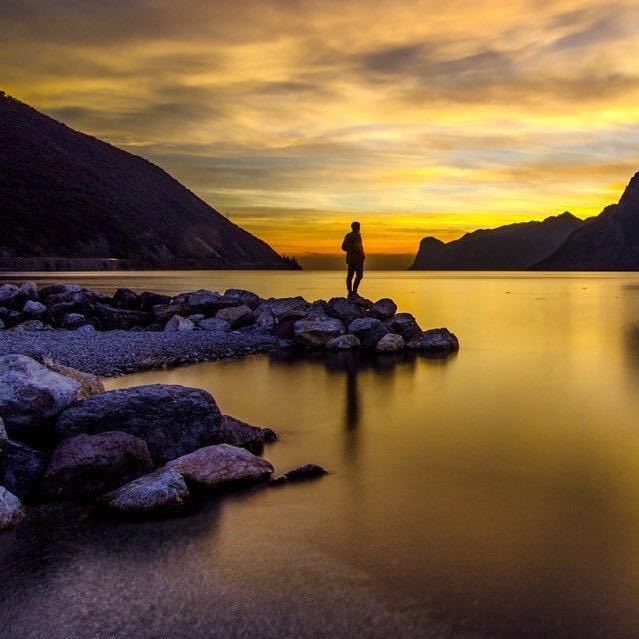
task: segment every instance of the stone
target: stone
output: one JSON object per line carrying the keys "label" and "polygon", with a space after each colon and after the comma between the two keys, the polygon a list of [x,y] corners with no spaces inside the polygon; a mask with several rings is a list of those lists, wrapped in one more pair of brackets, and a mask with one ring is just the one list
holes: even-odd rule
{"label": "stone", "polygon": [[37,285],[31,281],[27,281],[18,287],[19,293],[24,299],[29,300],[37,301],[39,295]]}
{"label": "stone", "polygon": [[48,304],[49,298],[54,297],[61,300],[75,293],[79,293],[83,290],[79,285],[59,283],[61,284],[53,284],[42,287],[39,292],[39,299]]}
{"label": "stone", "polygon": [[45,305],[40,302],[36,301],[32,299],[28,299],[25,303],[22,312],[26,315],[34,319],[38,319],[46,313],[47,309]]}
{"label": "stone", "polygon": [[235,447],[228,444],[220,444],[203,448],[169,462],[166,467],[178,472],[189,482],[206,486],[208,488],[218,488],[229,484],[248,483],[254,483],[268,479],[273,472],[273,466],[267,461],[242,448]]}
{"label": "stone", "polygon": [[105,387],[101,379],[91,374],[61,364],[46,356],[40,356],[39,361],[50,370],[77,381],[80,385],[80,390],[77,397],[78,400],[83,399],[101,393],[105,392]]}
{"label": "stone", "polygon": [[404,351],[405,346],[405,342],[402,336],[394,333],[388,333],[379,340],[376,346],[376,351],[379,353],[395,353]]}
{"label": "stone", "polygon": [[329,473],[328,471],[319,465],[313,464],[307,464],[292,470],[277,478],[271,481],[271,485],[277,485],[292,482],[301,482],[316,479]]}
{"label": "stone", "polygon": [[174,301],[183,302],[187,306],[191,313],[195,313],[200,312],[205,314],[214,313],[222,307],[219,305],[221,296],[219,292],[200,289],[200,290],[185,294],[184,296],[178,296]]}
{"label": "stone", "polygon": [[40,320],[32,319],[21,323],[13,327],[11,330],[20,332],[27,331],[38,331],[47,330],[50,328]]}
{"label": "stone", "polygon": [[5,428],[3,419],[0,416],[0,453],[2,450],[2,446],[8,442],[8,435]]}
{"label": "stone", "polygon": [[206,318],[198,322],[198,327],[202,329],[207,331],[228,332],[231,330],[231,326],[229,322],[218,318]]}
{"label": "stone", "polygon": [[127,309],[136,309],[139,305],[139,297],[135,292],[127,288],[118,288],[113,296],[113,302],[116,307]]}
{"label": "stone", "polygon": [[78,382],[53,371],[31,358],[23,355],[13,354],[0,357],[0,414],[3,418],[9,435],[15,438],[28,441],[33,438],[37,439],[47,427],[47,423],[78,398],[81,387]]}
{"label": "stone", "polygon": [[329,300],[327,304],[327,314],[343,321],[346,325],[350,324],[353,320],[365,317],[366,315],[366,309],[349,299],[341,297],[337,297]]}
{"label": "stone", "polygon": [[325,300],[317,300],[312,302],[306,312],[306,319],[311,319],[324,318],[329,317],[329,314],[327,313],[328,305]]}
{"label": "stone", "polygon": [[7,283],[0,286],[0,305],[11,308],[16,304],[18,300],[22,297],[20,291],[19,287],[13,284]]}
{"label": "stone", "polygon": [[109,431],[93,435],[82,434],[62,440],[53,452],[48,468],[43,479],[43,489],[48,496],[59,498],[81,498],[96,497],[150,472],[153,467],[150,453],[144,440],[124,432]]}
{"label": "stone", "polygon": [[374,349],[383,336],[390,332],[387,326],[380,319],[369,317],[357,319],[350,323],[348,327],[348,332],[355,335],[359,338],[362,348],[370,349]]}
{"label": "stone", "polygon": [[304,346],[313,347],[324,347],[331,339],[344,334],[345,328],[342,321],[334,318],[325,317],[323,318],[297,320],[294,325],[294,335],[296,340]]}
{"label": "stone", "polygon": [[188,316],[188,319],[192,321],[195,325],[198,325],[201,320],[207,319],[205,315],[201,313],[198,313]]}
{"label": "stone", "polygon": [[247,290],[230,288],[225,291],[225,297],[236,298],[244,305],[249,306],[253,311],[264,301],[255,293]]}
{"label": "stone", "polygon": [[209,444],[219,443],[219,428],[221,414],[213,397],[204,390],[175,385],[156,384],[110,391],[96,395],[71,406],[58,417],[56,429],[59,436],[65,437],[81,433],[91,434],[114,430],[125,432],[141,438],[146,441],[155,464],[159,465]]}
{"label": "stone", "polygon": [[376,317],[379,319],[385,320],[390,318],[397,312],[397,306],[394,301],[389,298],[382,298],[376,302],[370,307],[369,312],[372,317]]}
{"label": "stone", "polygon": [[183,317],[179,315],[174,315],[167,323],[164,329],[165,332],[177,332],[190,331],[194,330],[195,326],[194,322],[187,318]]}
{"label": "stone", "polygon": [[154,306],[159,305],[168,305],[171,301],[171,297],[153,292],[146,292],[146,291],[139,294],[138,299],[139,308],[144,311],[151,312]]}
{"label": "stone", "polygon": [[152,473],[136,479],[108,493],[100,499],[100,504],[107,509],[121,515],[138,516],[162,516],[178,514],[188,508],[191,502],[191,495],[188,487],[183,477],[177,471],[166,468],[161,468]]}
{"label": "stone", "polygon": [[419,336],[408,342],[407,347],[412,350],[418,351],[422,353],[439,354],[446,354],[454,352],[459,349],[459,342],[456,336],[445,328],[439,328],[425,331]]}
{"label": "stone", "polygon": [[218,429],[219,437],[219,441],[225,443],[244,448],[256,454],[261,452],[266,443],[271,443],[277,440],[277,435],[271,428],[263,428],[257,427],[227,415],[223,415]]}
{"label": "stone", "polygon": [[164,324],[176,315],[188,314],[190,312],[188,307],[186,304],[170,303],[168,304],[160,304],[153,306],[153,315],[156,321]]}
{"label": "stone", "polygon": [[233,330],[234,329],[249,325],[254,321],[255,317],[250,307],[244,304],[239,306],[225,308],[221,309],[217,312],[215,317],[228,322]]}
{"label": "stone", "polygon": [[121,329],[126,331],[135,326],[145,326],[151,323],[154,319],[152,314],[141,310],[133,310],[116,308],[104,303],[97,303],[95,311],[97,324],[95,325],[103,330]]}
{"label": "stone", "polygon": [[422,330],[412,314],[408,313],[397,313],[386,322],[389,329],[392,333],[396,333],[402,336],[406,342],[418,337],[422,334]]}
{"label": "stone", "polygon": [[74,330],[86,324],[87,324],[87,319],[84,314],[78,313],[68,313],[64,315],[61,324],[61,328],[69,330]]}
{"label": "stone", "polygon": [[352,350],[360,348],[360,341],[358,337],[352,334],[345,334],[331,339],[326,345],[326,349],[340,351]]}
{"label": "stone", "polygon": [[267,300],[260,306],[260,310],[269,310],[276,320],[291,319],[301,319],[305,316],[310,305],[303,297],[297,296],[298,297],[280,298],[271,298]]}
{"label": "stone", "polygon": [[40,451],[20,443],[8,440],[0,445],[0,483],[23,500],[28,500],[39,496],[41,487],[41,481],[46,469],[47,463],[46,455]]}
{"label": "stone", "polygon": [[258,327],[266,332],[272,332],[275,327],[275,320],[270,310],[263,310],[257,317],[255,323]]}
{"label": "stone", "polygon": [[[85,324],[81,326],[79,326],[76,330],[75,328],[75,332],[85,333],[89,333],[96,332],[96,328],[91,324]],[[144,330],[139,327],[133,327],[129,330]]]}
{"label": "stone", "polygon": [[21,523],[25,517],[25,511],[20,501],[17,497],[4,487],[0,485],[0,530],[4,530],[15,527]]}

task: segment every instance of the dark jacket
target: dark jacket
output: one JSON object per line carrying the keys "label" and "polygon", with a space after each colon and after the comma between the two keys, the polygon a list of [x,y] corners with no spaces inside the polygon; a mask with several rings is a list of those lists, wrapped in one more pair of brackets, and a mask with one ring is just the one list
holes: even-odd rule
{"label": "dark jacket", "polygon": [[345,235],[341,249],[346,252],[346,262],[349,264],[363,262],[365,258],[365,256],[361,234],[356,231],[351,231]]}

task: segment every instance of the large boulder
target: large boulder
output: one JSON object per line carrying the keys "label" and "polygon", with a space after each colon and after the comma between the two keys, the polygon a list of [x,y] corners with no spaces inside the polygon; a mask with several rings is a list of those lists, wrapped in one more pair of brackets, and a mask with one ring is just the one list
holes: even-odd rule
{"label": "large boulder", "polygon": [[395,353],[403,351],[405,347],[405,342],[402,336],[394,333],[388,333],[379,340],[376,346],[376,351],[379,353]]}
{"label": "large boulder", "polygon": [[310,305],[302,296],[283,298],[271,298],[262,303],[258,309],[260,311],[269,310],[275,319],[279,321],[286,319],[299,319],[305,317]]}
{"label": "large boulder", "polygon": [[4,487],[0,485],[0,531],[14,527],[21,523],[25,516],[25,511],[20,501],[17,497]]}
{"label": "large boulder", "polygon": [[77,403],[63,412],[57,420],[57,433],[63,437],[84,433],[91,434],[114,430],[125,432],[141,438],[147,442],[154,462],[158,465],[207,445],[219,442],[219,427],[221,414],[213,397],[204,390],[175,385],[155,384],[105,392]]}
{"label": "large boulder", "polygon": [[353,300],[341,297],[331,298],[328,302],[326,310],[327,314],[343,321],[346,325],[350,324],[353,320],[365,317],[366,315],[366,309],[360,305],[356,304]]}
{"label": "large boulder", "polygon": [[37,285],[31,281],[27,281],[22,284],[18,287],[21,295],[27,300],[37,300],[39,296]]}
{"label": "large boulder", "polygon": [[369,312],[370,315],[379,319],[384,320],[391,318],[397,312],[397,306],[394,301],[389,298],[382,298],[376,302],[370,307]]}
{"label": "large boulder", "polygon": [[150,453],[144,440],[126,433],[115,431],[108,431],[94,435],[81,434],[62,440],[54,451],[43,480],[43,489],[50,496],[60,498],[84,498],[98,496],[127,482],[150,472],[153,467]]}
{"label": "large boulder", "polygon": [[262,481],[269,478],[273,472],[273,466],[265,460],[244,449],[226,444],[220,444],[203,448],[169,462],[167,467],[178,472],[189,482],[205,486],[209,488],[217,488],[228,484],[251,483]]}
{"label": "large boulder", "polygon": [[296,483],[316,479],[329,473],[327,470],[321,466],[314,464],[306,464],[304,465],[293,469],[271,481],[271,485],[279,485],[285,483]]}
{"label": "large boulder", "polygon": [[239,300],[241,304],[248,306],[254,311],[263,301],[256,293],[241,289],[236,289],[232,288],[226,290],[224,295],[229,298],[235,298]]}
{"label": "large boulder", "polygon": [[166,295],[146,291],[139,294],[138,299],[138,305],[141,310],[149,312],[153,311],[153,307],[157,305],[166,305],[171,303],[171,297]]}
{"label": "large boulder", "polygon": [[0,286],[0,306],[4,306],[9,308],[13,308],[18,305],[21,300],[24,304],[24,299],[20,291],[19,287],[13,284],[8,283]]}
{"label": "large boulder", "polygon": [[100,501],[101,505],[110,510],[121,515],[132,516],[160,516],[177,514],[185,510],[191,503],[191,495],[184,479],[177,471],[166,468],[162,468],[154,472],[134,480],[107,494]]}
{"label": "large boulder", "polygon": [[139,297],[133,290],[126,288],[118,288],[113,296],[113,302],[116,307],[127,309],[135,309],[139,307]]}
{"label": "large boulder", "polygon": [[31,319],[33,320],[28,320],[17,325],[12,328],[13,331],[21,332],[28,331],[35,331],[50,330],[51,327],[39,320]]}
{"label": "large boulder", "polygon": [[245,448],[255,453],[260,453],[266,443],[271,443],[277,440],[277,435],[271,428],[263,428],[257,427],[227,415],[223,415],[218,429],[220,441],[235,446]]}
{"label": "large boulder", "polygon": [[348,332],[358,337],[363,348],[368,349],[374,349],[383,336],[390,332],[389,328],[380,319],[369,317],[357,319],[350,323],[348,327]]}
{"label": "large boulder", "polygon": [[224,332],[228,332],[231,330],[231,326],[228,321],[217,318],[206,318],[199,321],[197,325],[200,329],[208,331]]}
{"label": "large boulder", "polygon": [[459,349],[459,341],[455,335],[445,328],[439,328],[425,331],[419,336],[408,342],[407,348],[423,353],[436,355],[452,353]]}
{"label": "large boulder", "polygon": [[37,319],[43,316],[47,312],[47,307],[42,303],[32,299],[28,299],[25,303],[22,310],[23,314],[33,319]]}
{"label": "large boulder", "polygon": [[337,351],[345,351],[359,349],[361,345],[358,337],[352,334],[345,334],[331,339],[326,345],[326,349]]}
{"label": "large boulder", "polygon": [[259,313],[256,318],[255,325],[261,330],[265,332],[271,332],[274,330],[276,322],[271,312],[267,309]]}
{"label": "large boulder", "polygon": [[167,323],[164,329],[165,332],[179,332],[190,331],[194,330],[195,326],[194,322],[190,319],[183,317],[179,315],[174,315]]}
{"label": "large boulder", "polygon": [[41,492],[41,481],[47,467],[47,459],[45,454],[26,445],[11,441],[6,441],[0,445],[0,483],[23,500],[35,499]]}
{"label": "large boulder", "polygon": [[411,313],[398,313],[386,322],[391,332],[401,335],[407,342],[421,335],[423,331]]}
{"label": "large boulder", "polygon": [[42,356],[39,360],[44,366],[53,371],[76,381],[80,384],[80,390],[76,399],[83,399],[106,391],[101,379],[93,375],[61,364],[46,356]]}
{"label": "large boulder", "polygon": [[39,299],[48,305],[53,299],[59,301],[83,290],[79,285],[59,283],[61,284],[53,284],[42,287],[39,292]]}
{"label": "large boulder", "polygon": [[78,382],[53,371],[31,358],[23,355],[12,354],[0,357],[0,414],[3,418],[9,435],[20,440],[33,441],[39,440],[48,421],[51,420],[78,398],[81,388]]}
{"label": "large boulder", "polygon": [[73,313],[66,313],[62,319],[61,328],[69,330],[74,330],[88,323],[86,316],[84,314],[72,312]]}
{"label": "large boulder", "polygon": [[215,318],[223,320],[229,323],[232,329],[236,329],[253,323],[255,319],[255,315],[249,306],[242,304],[242,305],[220,309],[216,314]]}
{"label": "large boulder", "polygon": [[332,339],[345,333],[345,328],[342,321],[334,318],[324,317],[319,317],[314,319],[303,319],[297,320],[294,324],[294,335],[296,340],[305,346],[314,347],[323,347]]}

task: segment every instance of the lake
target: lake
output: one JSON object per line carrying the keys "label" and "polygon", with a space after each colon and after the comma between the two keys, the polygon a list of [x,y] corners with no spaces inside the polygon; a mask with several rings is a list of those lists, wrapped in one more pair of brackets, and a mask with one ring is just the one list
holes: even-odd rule
{"label": "lake", "polygon": [[[160,382],[197,386],[211,391],[225,413],[278,430],[282,439],[264,451],[280,473],[308,461],[326,466],[332,474],[313,483],[254,490],[211,501],[194,515],[165,522],[132,523],[100,522],[63,510],[34,516],[0,552],[7,575],[1,588],[0,626],[10,637],[285,637],[484,637],[635,638],[639,632],[639,274],[368,272],[360,291],[368,298],[392,297],[402,311],[413,312],[424,328],[446,326],[460,338],[461,351],[450,359],[390,358],[258,356],[109,379],[108,388]],[[91,273],[48,276],[51,282],[63,278],[105,291],[120,286],[172,293],[200,288],[244,287],[265,296],[304,295],[308,300],[342,295],[343,275],[338,272],[198,272],[174,273]]]}

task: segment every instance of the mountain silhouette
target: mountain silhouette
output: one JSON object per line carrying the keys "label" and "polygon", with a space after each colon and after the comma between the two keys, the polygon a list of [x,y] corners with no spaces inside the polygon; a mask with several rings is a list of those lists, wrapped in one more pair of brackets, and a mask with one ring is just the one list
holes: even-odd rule
{"label": "mountain silhouette", "polygon": [[639,172],[630,181],[618,203],[606,207],[600,215],[590,219],[580,228],[576,230],[548,257],[540,261],[533,267],[538,270],[639,270]]}
{"label": "mountain silhouette", "polygon": [[163,170],[149,161],[73,129],[0,92],[0,268],[100,268],[107,264],[128,268],[264,268],[273,269],[296,268],[294,261],[280,256],[267,244],[231,222]]}
{"label": "mountain silhouette", "polygon": [[426,237],[421,241],[417,255],[411,269],[416,270],[518,270],[528,268],[556,250],[571,233],[582,226],[584,222],[566,211],[560,215],[549,217],[542,221],[533,221],[506,225],[491,229],[483,229],[467,233],[459,239],[446,243],[433,237]]}

